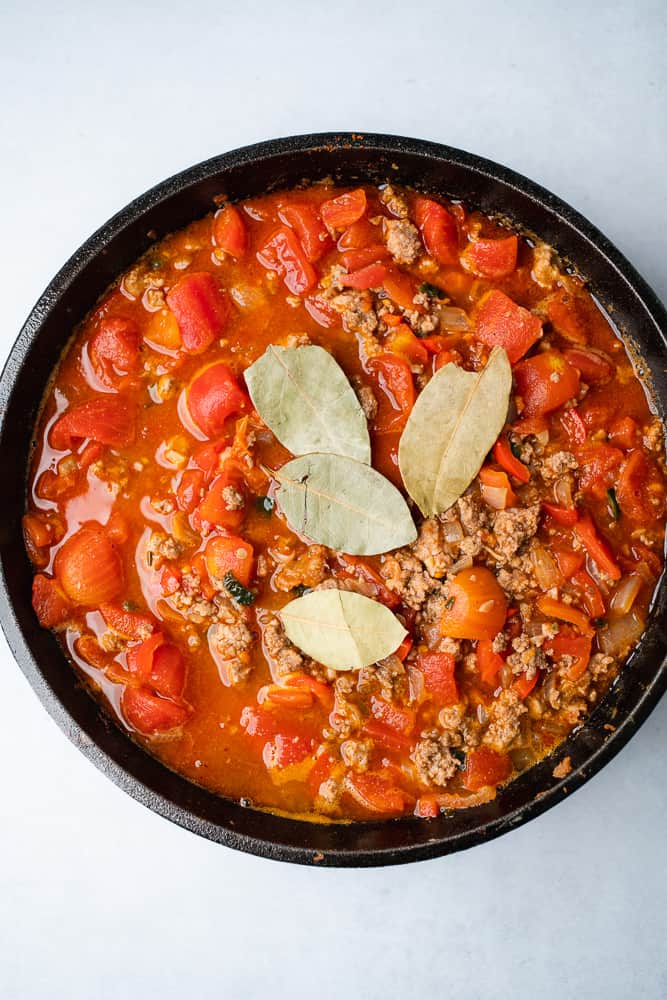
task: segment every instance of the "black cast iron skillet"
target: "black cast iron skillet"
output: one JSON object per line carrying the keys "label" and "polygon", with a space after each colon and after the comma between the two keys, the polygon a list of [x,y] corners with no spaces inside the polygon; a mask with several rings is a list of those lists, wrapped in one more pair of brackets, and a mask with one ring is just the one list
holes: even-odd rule
{"label": "black cast iron skillet", "polygon": [[[234,848],[279,860],[335,866],[367,866],[402,863],[443,855],[487,841],[535,817],[579,787],[617,753],[653,709],[667,685],[667,638],[663,627],[667,591],[663,574],[644,635],[615,685],[584,726],[568,739],[556,758],[544,760],[502,790],[493,802],[428,821],[411,818],[344,825],[311,824],[249,809],[200,788],[172,772],[134,743],[110,718],[80,682],[51,633],[40,628],[30,605],[32,572],[22,542],[21,527],[31,433],[44,388],[75,325],[84,317],[106,287],[157,239],[210,212],[221,191],[236,199],[330,175],[343,183],[396,181],[427,191],[457,197],[491,215],[506,218],[522,231],[537,234],[589,279],[591,291],[612,316],[620,332],[638,350],[663,421],[667,396],[667,312],[637,272],[595,227],[552,194],[514,172],[470,154],[425,141],[384,135],[316,134],[269,141],[218,156],[164,181],[126,207],[92,236],[63,267],[35,305],[10,354],[0,381],[0,451],[3,471],[3,508],[0,520],[0,616],[12,652],[46,709],[69,737],[105,774],[146,806],[195,833]],[[567,753],[574,768],[564,781],[553,778],[553,766]]]}

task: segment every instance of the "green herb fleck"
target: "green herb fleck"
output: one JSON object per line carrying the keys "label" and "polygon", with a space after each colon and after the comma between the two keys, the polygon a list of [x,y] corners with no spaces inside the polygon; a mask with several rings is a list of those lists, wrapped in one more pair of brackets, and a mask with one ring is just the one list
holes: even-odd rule
{"label": "green herb fleck", "polygon": [[131,601],[127,600],[122,603],[123,609],[128,612],[132,612],[137,610],[137,605]]}
{"label": "green herb fleck", "polygon": [[244,586],[240,582],[231,571],[227,571],[223,580],[225,587],[234,600],[239,604],[244,606],[248,606],[253,604],[255,600],[255,594]]}
{"label": "green herb fleck", "polygon": [[255,506],[257,511],[267,516],[271,515],[275,507],[275,502],[270,496],[257,496],[255,502]]}
{"label": "green herb fleck", "polygon": [[450,754],[457,760],[458,764],[460,770],[465,770],[466,764],[466,756],[465,752],[459,749],[455,748],[450,748]]}
{"label": "green herb fleck", "polygon": [[154,257],[150,259],[149,264],[150,269],[155,271],[162,267],[164,262],[163,262],[162,258],[158,257]]}
{"label": "green herb fleck", "polygon": [[607,495],[609,503],[609,511],[614,521],[620,520],[621,516],[621,512],[614,489],[613,487],[607,490]]}
{"label": "green herb fleck", "polygon": [[301,597],[310,592],[312,588],[309,587],[302,583],[294,587],[292,591],[297,597]]}
{"label": "green herb fleck", "polygon": [[593,623],[597,629],[606,627],[607,623],[606,619],[602,618],[597,618],[593,620]]}
{"label": "green herb fleck", "polygon": [[419,287],[419,291],[427,295],[432,298],[436,298],[441,300],[446,297],[446,293],[439,287],[429,282],[424,282]]}
{"label": "green herb fleck", "polygon": [[445,607],[447,610],[451,610],[453,608],[455,601],[454,597],[451,597],[445,601]]}
{"label": "green herb fleck", "polygon": [[522,456],[521,449],[520,445],[511,437],[508,438],[511,451],[515,458],[522,460]]}

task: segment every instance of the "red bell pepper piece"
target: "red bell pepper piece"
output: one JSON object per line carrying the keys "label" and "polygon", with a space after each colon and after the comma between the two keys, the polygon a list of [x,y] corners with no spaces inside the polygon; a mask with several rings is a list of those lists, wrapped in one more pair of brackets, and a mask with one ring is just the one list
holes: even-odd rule
{"label": "red bell pepper piece", "polygon": [[528,483],[530,480],[530,471],[513,453],[507,438],[501,437],[497,441],[493,449],[493,458],[505,471],[522,483]]}

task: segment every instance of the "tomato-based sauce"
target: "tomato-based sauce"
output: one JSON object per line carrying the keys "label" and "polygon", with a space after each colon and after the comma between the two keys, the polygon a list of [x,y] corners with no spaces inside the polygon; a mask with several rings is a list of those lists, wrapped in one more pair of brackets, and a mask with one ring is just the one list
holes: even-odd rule
{"label": "tomato-based sauce", "polygon": [[[42,625],[55,630],[68,656],[121,726],[169,767],[217,793],[257,806],[324,820],[368,819],[414,812],[425,818],[492,799],[498,787],[555,749],[603,697],[644,628],[650,599],[663,566],[665,471],[663,434],[623,343],[580,279],[562,269],[552,249],[528,241],[466,206],[387,186],[350,189],[322,183],[228,205],[159,242],[110,288],[76,332],[45,395],[31,468],[24,532],[35,573],[32,604]],[[279,471],[310,452],[328,475],[356,460],[365,467],[347,481],[363,495],[354,520],[335,489],[314,522],[289,513],[306,478],[294,482]],[[314,346],[330,354],[347,408],[341,418],[324,392],[296,392],[288,364],[329,365]],[[327,615],[351,609],[357,599],[362,625],[342,628],[360,662],[346,662]],[[324,543],[340,525],[390,542]],[[431,422],[421,423],[428,387],[444,401]],[[428,488],[418,481],[437,449],[437,476]],[[485,411],[480,385],[493,382]],[[308,607],[316,616],[297,633]],[[570,765],[553,757],[559,775]]]}

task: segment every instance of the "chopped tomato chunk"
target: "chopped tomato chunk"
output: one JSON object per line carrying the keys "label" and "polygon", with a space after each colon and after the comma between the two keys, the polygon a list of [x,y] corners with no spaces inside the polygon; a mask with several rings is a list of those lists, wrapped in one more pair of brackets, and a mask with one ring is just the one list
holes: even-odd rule
{"label": "chopped tomato chunk", "polygon": [[478,339],[490,346],[499,346],[505,349],[511,364],[515,364],[542,335],[542,322],[539,317],[517,304],[500,290],[492,290],[484,296],[480,303],[477,313],[475,334]]}
{"label": "chopped tomato chunk", "polygon": [[476,659],[481,681],[489,686],[495,688],[498,682],[497,677],[505,662],[502,656],[493,650],[493,644],[491,640],[485,639],[481,639],[477,641],[476,652]]}
{"label": "chopped tomato chunk", "polygon": [[499,753],[488,747],[482,747],[469,752],[466,757],[466,766],[464,776],[464,787],[471,791],[476,791],[487,785],[496,786],[504,781],[510,776],[512,769],[512,764],[508,755],[504,753]]}
{"label": "chopped tomato chunk", "polygon": [[518,239],[515,235],[499,239],[479,239],[469,244],[462,255],[462,261],[467,268],[475,273],[488,278],[498,279],[508,276],[517,268]]}
{"label": "chopped tomato chunk", "polygon": [[646,524],[654,519],[659,509],[659,505],[652,507],[649,501],[650,494],[647,490],[650,474],[649,463],[643,451],[636,450],[631,452],[622,465],[616,486],[616,496],[622,513],[632,520]]}
{"label": "chopped tomato chunk", "polygon": [[246,504],[245,491],[240,475],[232,469],[225,469],[214,479],[203,499],[195,511],[200,523],[208,523],[222,528],[233,529],[239,528],[245,517],[245,508]]}
{"label": "chopped tomato chunk", "polygon": [[280,207],[279,216],[282,222],[294,229],[302,246],[307,259],[311,263],[320,260],[333,246],[333,242],[323,223],[315,207],[307,203],[290,202]]}
{"label": "chopped tomato chunk", "polygon": [[254,566],[254,554],[252,545],[237,536],[215,536],[207,542],[205,553],[207,569],[211,578],[223,580],[228,571],[232,573],[240,583],[247,587],[252,579]]}
{"label": "chopped tomato chunk", "polygon": [[460,698],[455,677],[455,659],[452,654],[434,652],[420,656],[417,662],[417,667],[424,676],[424,683],[426,691],[434,698],[437,703],[443,706],[448,706],[458,703]]}
{"label": "chopped tomato chunk", "polygon": [[287,226],[282,226],[276,230],[261,250],[257,253],[257,258],[264,267],[275,272],[281,276],[290,292],[295,295],[302,295],[312,289],[317,282],[317,276],[295,232]]}
{"label": "chopped tomato chunk", "polygon": [[51,427],[50,440],[52,447],[58,450],[68,450],[73,448],[75,443],[84,439],[91,439],[105,445],[116,448],[127,447],[135,438],[135,415],[127,400],[119,395],[105,395],[71,406]]}
{"label": "chopped tomato chunk", "polygon": [[441,265],[447,267],[452,267],[458,265],[458,232],[455,219],[439,202],[418,195],[414,202],[414,215],[428,253]]}
{"label": "chopped tomato chunk", "polygon": [[220,289],[214,276],[207,272],[195,272],[181,277],[166,295],[167,304],[177,320],[183,347],[186,352],[192,354],[200,354],[208,348],[214,340],[222,335],[230,316],[230,306],[227,298]]}
{"label": "chopped tomato chunk", "polygon": [[347,274],[340,275],[340,283],[345,287],[364,290],[381,287],[386,273],[386,267],[379,263],[372,263],[360,270]]}
{"label": "chopped tomato chunk", "polygon": [[360,773],[351,772],[347,777],[346,784],[349,791],[358,802],[370,811],[382,814],[396,814],[403,811],[407,797],[405,793],[382,774],[370,772]]}
{"label": "chopped tomato chunk", "polygon": [[41,625],[46,628],[53,628],[65,622],[71,613],[71,605],[63,591],[58,584],[56,580],[43,574],[38,574],[33,578],[32,591],[32,602],[33,608]]}
{"label": "chopped tomato chunk", "polygon": [[114,600],[123,588],[124,576],[120,558],[115,548],[101,529],[87,526],[82,528],[68,539],[58,551],[55,562],[55,572],[63,591],[73,603],[93,606]]}
{"label": "chopped tomato chunk", "polygon": [[237,259],[241,259],[247,251],[248,245],[247,229],[241,212],[234,205],[225,205],[215,215],[213,223],[213,241],[218,248]]}
{"label": "chopped tomato chunk", "polygon": [[183,725],[187,720],[190,714],[188,706],[160,697],[145,687],[127,687],[122,695],[121,706],[124,718],[129,725],[144,735],[150,736],[158,733],[170,731]]}
{"label": "chopped tomato chunk", "polygon": [[144,638],[154,630],[156,623],[151,616],[140,612],[129,610],[119,604],[103,603],[100,606],[100,611],[108,627],[112,629],[126,639],[138,640]]}
{"label": "chopped tomato chunk", "polygon": [[522,398],[524,405],[523,415],[527,417],[539,416],[553,411],[577,395],[580,385],[578,371],[568,364],[563,355],[556,351],[546,351],[517,364],[514,374],[518,394]]}
{"label": "chopped tomato chunk", "polygon": [[90,350],[93,363],[100,367],[104,374],[110,366],[117,375],[126,375],[137,370],[139,363],[139,334],[137,326],[132,320],[120,317],[108,317],[101,321],[97,332],[91,342]]}
{"label": "chopped tomato chunk", "polygon": [[365,191],[360,188],[349,192],[345,193],[333,199],[324,202],[321,207],[321,216],[324,223],[330,230],[344,229],[359,221],[366,212],[367,202]]}
{"label": "chopped tomato chunk", "polygon": [[241,388],[230,368],[223,361],[208,366],[193,379],[187,391],[187,403],[190,414],[196,425],[209,437],[214,437],[222,431],[228,417],[245,411],[250,405],[247,395]]}

